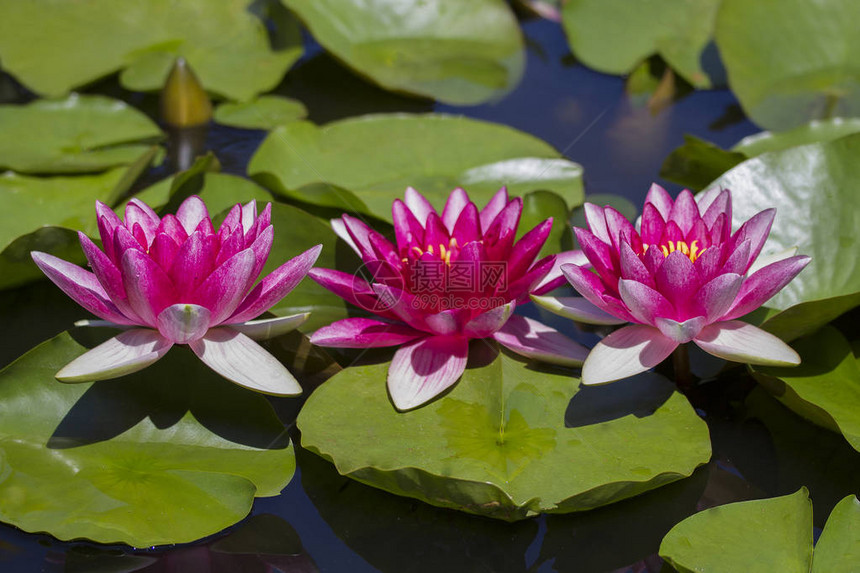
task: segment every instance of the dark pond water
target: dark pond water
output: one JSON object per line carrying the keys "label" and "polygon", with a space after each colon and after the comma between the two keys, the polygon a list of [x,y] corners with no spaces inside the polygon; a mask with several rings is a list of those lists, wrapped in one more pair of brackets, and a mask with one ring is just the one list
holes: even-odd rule
{"label": "dark pond water", "polygon": [[[701,509],[733,501],[791,493],[806,484],[814,503],[817,528],[839,499],[853,490],[851,476],[860,475],[857,457],[841,437],[808,425],[765,395],[740,370],[702,387],[692,399],[711,429],[714,453],[712,462],[687,479],[623,503],[577,515],[546,516],[510,524],[439,509],[387,494],[338,476],[330,465],[299,448],[297,475],[279,497],[257,500],[251,518],[221,535],[191,545],[131,551],[123,548],[60,542],[48,536],[27,534],[8,526],[0,526],[0,571],[137,571],[158,572],[313,571],[381,572],[422,571],[597,571],[659,571],[662,564],[656,553],[663,535],[681,519]],[[655,115],[630,103],[622,79],[593,72],[573,62],[559,26],[534,20],[523,24],[529,43],[527,72],[520,86],[501,101],[470,108],[458,108],[389,94],[370,86],[323,53],[310,39],[307,55],[277,90],[304,101],[313,120],[320,123],[365,113],[398,111],[455,113],[507,124],[546,140],[585,167],[587,193],[619,193],[639,205],[668,153],[690,133],[726,147],[758,129],[744,118],[733,95],[726,90],[692,93]],[[80,311],[48,283],[0,295],[0,314],[3,318],[0,364],[5,364],[35,344],[70,326]],[[241,174],[265,133],[217,126],[195,135],[197,148],[215,150],[225,172]],[[155,97],[121,92],[110,80],[92,89],[124,98],[146,110],[154,110]],[[177,160],[177,138],[170,140],[174,160],[146,175],[139,187],[167,175]],[[559,318],[551,324],[588,343],[595,339]],[[284,401],[275,404],[288,424],[295,414],[296,402]],[[622,398],[625,388],[622,382],[608,387],[606,400]]]}

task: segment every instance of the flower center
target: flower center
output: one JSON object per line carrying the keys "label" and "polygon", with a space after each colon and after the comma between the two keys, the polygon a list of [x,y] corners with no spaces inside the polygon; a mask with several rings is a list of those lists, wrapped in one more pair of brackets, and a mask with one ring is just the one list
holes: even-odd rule
{"label": "flower center", "polygon": [[[450,267],[451,257],[459,250],[459,246],[455,237],[451,237],[447,246],[443,244],[437,244],[438,249],[434,248],[434,245],[427,245],[424,250],[417,246],[412,246],[412,251],[417,259],[423,256],[425,252],[431,255],[438,256],[441,261]],[[403,262],[407,262],[407,258],[403,257]]]}
{"label": "flower center", "polygon": [[[707,247],[700,249],[698,246],[698,241],[694,240],[689,245],[684,241],[668,241],[663,245],[658,246],[666,258],[669,254],[676,251],[680,251],[685,255],[694,263],[707,249]],[[644,245],[644,252],[647,252],[649,245]]]}

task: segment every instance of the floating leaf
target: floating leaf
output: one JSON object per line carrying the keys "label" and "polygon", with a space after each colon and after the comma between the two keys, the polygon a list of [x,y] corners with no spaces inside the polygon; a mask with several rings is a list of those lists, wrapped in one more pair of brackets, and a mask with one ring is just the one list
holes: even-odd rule
{"label": "floating leaf", "polygon": [[333,461],[340,473],[382,489],[437,505],[514,521],[541,512],[561,513],[589,509],[617,501],[687,476],[711,456],[707,428],[670,382],[658,376],[648,374],[601,388],[581,388],[568,371],[537,369],[505,354],[487,357],[486,341],[472,343],[472,359],[459,383],[447,395],[419,409],[404,413],[396,412],[385,390],[387,363],[347,368],[326,382],[308,400],[298,419],[304,447]]}
{"label": "floating leaf", "polygon": [[308,114],[304,104],[297,100],[275,95],[265,95],[248,102],[240,103],[223,103],[216,109],[214,118],[217,123],[243,128],[270,130],[280,125],[303,118]]}
{"label": "floating leaf", "polygon": [[622,0],[570,0],[562,6],[562,22],[573,52],[584,64],[600,71],[615,74],[628,74],[650,55],[658,54],[687,81],[698,87],[710,87],[710,81],[700,62],[703,52],[711,37],[719,0],[654,0],[632,3]]}
{"label": "floating leaf", "polygon": [[837,116],[847,117],[860,115],[860,72],[856,64],[860,56],[860,39],[855,24],[860,18],[860,4],[852,0],[831,0],[827,2],[810,2],[806,0],[723,0],[716,21],[715,38],[728,74],[729,83],[748,116],[764,129],[783,130],[796,127],[812,119],[825,119]]}
{"label": "floating leaf", "polygon": [[241,389],[215,375],[185,349],[177,348],[148,370],[115,380],[85,384],[60,384],[54,378],[55,371],[87,350],[65,333],[45,342],[0,372],[0,473],[5,476],[0,486],[0,519],[30,532],[44,531],[64,540],[83,537],[105,543],[123,542],[135,546],[188,542],[216,532],[246,516],[255,496],[276,496],[289,481],[295,469],[293,451],[283,427],[264,397]]}
{"label": "floating leaf", "polygon": [[483,206],[502,185],[507,185],[510,193],[517,196],[538,189],[556,191],[571,206],[580,204],[583,196],[581,166],[565,159],[550,145],[531,136],[504,126],[455,116],[390,114],[370,116],[334,122],[320,128],[304,120],[279,127],[268,136],[250,162],[248,172],[257,181],[276,192],[297,201],[367,214],[390,222],[391,203],[411,185],[425,194],[437,207],[441,207],[451,190],[463,186],[476,204]]}
{"label": "floating leaf", "polygon": [[246,100],[277,85],[286,71],[302,54],[301,40],[297,24],[281,18],[272,43],[262,18],[252,12],[261,3],[250,0],[231,0],[216,2],[205,0],[144,0],[128,3],[119,11],[112,0],[81,0],[73,2],[0,0],[0,55],[4,68],[32,90],[47,96],[60,96],[75,88],[121,70],[120,81],[127,88],[137,91],[149,91],[161,88],[176,58],[182,55],[194,70],[207,90],[231,99]]}
{"label": "floating leaf", "polygon": [[24,105],[0,105],[0,167],[27,173],[57,173],[94,172],[132,163],[152,146],[141,141],[159,139],[162,134],[158,127],[141,112],[121,101],[102,96],[73,94],[62,100],[40,100]]}
{"label": "floating leaf", "polygon": [[856,570],[860,549],[860,504],[853,494],[843,499],[832,512],[817,545],[813,552],[812,507],[806,488],[801,488],[797,493],[781,497],[729,504],[705,510],[679,523],[665,537],[660,547],[660,556],[679,571],[737,571],[769,573],[773,571],[788,573],[848,573]]}
{"label": "floating leaf", "polygon": [[748,157],[754,157],[770,151],[779,151],[793,147],[811,143],[831,141],[852,134],[860,132],[860,118],[834,118],[827,120],[815,120],[787,131],[777,132],[764,131],[744,138],[732,147],[732,151],[740,152]]}
{"label": "floating leaf", "polygon": [[851,446],[860,451],[860,364],[847,340],[834,328],[828,326],[811,335],[798,340],[793,346],[801,356],[802,364],[793,368],[754,367],[757,379],[785,404],[800,415],[834,431],[841,431]]}
{"label": "floating leaf", "polygon": [[281,0],[305,22],[316,39],[328,50],[355,70],[387,89],[430,97],[446,103],[458,105],[475,105],[500,96],[518,83],[525,63],[522,36],[515,17],[503,0],[376,0],[369,2],[358,0]]}
{"label": "floating leaf", "polygon": [[777,252],[797,246],[799,253],[810,255],[812,260],[808,267],[765,305],[783,312],[795,305],[802,305],[786,311],[786,316],[773,318],[773,331],[784,338],[789,339],[811,332],[860,303],[860,261],[856,256],[860,239],[857,234],[857,214],[860,208],[860,133],[829,142],[812,144],[766,154],[743,162],[712,184],[733,190],[733,215],[735,228],[758,212],[776,206],[777,214],[764,252]]}
{"label": "floating leaf", "polygon": [[149,165],[156,150],[152,148],[139,157],[135,163],[126,168],[120,167],[95,175],[44,177],[34,177],[7,172],[0,175],[0,204],[4,205],[0,213],[0,289],[16,286],[44,276],[31,260],[30,252],[34,250],[47,252],[68,260],[84,262],[83,254],[78,246],[77,229],[93,236],[98,234],[94,208],[96,199],[112,204],[128,189],[143,169]]}
{"label": "floating leaf", "polygon": [[725,150],[712,143],[685,133],[683,145],[673,150],[665,160],[660,170],[660,177],[682,185],[687,188],[696,191],[704,189],[713,181],[727,171],[746,160],[748,156],[743,152]]}

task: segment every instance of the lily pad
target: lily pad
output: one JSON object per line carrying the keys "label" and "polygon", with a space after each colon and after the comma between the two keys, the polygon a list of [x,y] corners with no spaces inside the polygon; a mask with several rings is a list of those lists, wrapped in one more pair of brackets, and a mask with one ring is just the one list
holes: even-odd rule
{"label": "lily pad", "polygon": [[746,160],[749,156],[745,152],[725,150],[715,144],[688,134],[684,134],[684,144],[673,150],[664,161],[660,170],[660,177],[682,185],[686,188],[696,191],[703,190],[713,181],[727,171]]}
{"label": "lily pad", "polygon": [[802,364],[793,368],[779,368],[753,367],[756,378],[781,401],[797,413],[818,424],[843,434],[852,447],[860,452],[860,364],[854,355],[851,346],[837,329],[827,326],[813,334],[798,340],[793,346],[801,356]]}
{"label": "lily pad", "polygon": [[810,255],[813,262],[790,283],[765,304],[769,307],[785,313],[769,319],[764,326],[785,339],[791,339],[813,331],[860,303],[860,260],[856,256],[860,239],[857,234],[857,215],[860,211],[860,133],[829,142],[812,144],[770,153],[745,161],[711,184],[733,190],[733,217],[735,228],[761,210],[777,206],[777,214],[764,251],[778,252],[796,246],[799,253]]}
{"label": "lily pad", "polygon": [[310,396],[298,419],[304,447],[332,461],[340,473],[378,488],[440,506],[512,521],[542,512],[563,513],[590,509],[624,499],[686,476],[711,456],[707,427],[669,381],[650,374],[602,388],[582,388],[569,371],[540,369],[488,347],[486,342],[474,341],[469,365],[458,384],[445,396],[421,408],[403,414],[395,410],[384,388],[388,363],[351,367],[335,375]]}
{"label": "lily pad", "polygon": [[4,68],[30,89],[42,95],[55,97],[120,70],[120,81],[126,87],[137,92],[161,89],[176,57],[183,56],[207,90],[230,99],[247,100],[276,86],[286,71],[303,54],[297,22],[277,18],[278,27],[271,40],[261,17],[252,11],[262,4],[253,0],[230,0],[219,2],[204,0],[143,0],[130,3],[117,10],[114,0],[81,0],[73,2],[0,0],[0,55]]}
{"label": "lily pad", "polygon": [[855,24],[860,18],[860,4],[852,0],[833,0],[826,2],[810,2],[806,0],[724,0],[720,6],[716,21],[715,38],[728,74],[729,84],[749,117],[764,129],[781,130],[793,128],[813,119],[825,119],[837,116],[848,117],[860,115],[860,71],[856,64],[860,56],[860,39]]}
{"label": "lily pad", "polygon": [[131,164],[152,145],[144,142],[160,138],[162,134],[159,128],[141,112],[121,101],[102,96],[73,94],[62,100],[40,100],[24,105],[0,105],[0,167],[26,173],[62,173],[95,172],[122,165]]}
{"label": "lily pad", "polygon": [[10,288],[44,276],[30,259],[30,251],[37,250],[79,262],[84,260],[78,244],[77,229],[94,236],[97,230],[94,206],[96,199],[112,204],[128,189],[143,169],[150,164],[155,148],[141,155],[130,167],[118,167],[96,175],[35,177],[7,172],[0,175],[0,202],[4,206],[0,213],[0,288]]}
{"label": "lily pad", "polygon": [[781,497],[729,504],[705,510],[679,523],[666,535],[660,548],[660,555],[679,571],[743,571],[753,573],[778,571],[786,573],[838,573],[855,571],[860,553],[860,504],[854,495],[844,498],[831,513],[817,546],[813,549],[812,507],[806,488],[801,488],[797,493]]}
{"label": "lily pad", "polygon": [[334,122],[322,127],[302,121],[279,127],[268,136],[251,160],[248,171],[254,179],[275,192],[296,201],[362,213],[391,222],[390,213],[392,200],[401,197],[408,186],[413,186],[440,208],[453,188],[463,186],[478,205],[483,205],[504,184],[514,196],[538,189],[554,191],[563,197],[569,206],[581,204],[583,195],[581,166],[565,159],[549,144],[506,126],[460,117],[437,114],[420,115],[381,114]]}
{"label": "lily pad", "polygon": [[193,541],[235,523],[248,513],[255,496],[276,496],[293,476],[295,465],[293,451],[283,426],[264,397],[243,390],[213,374],[189,352],[179,347],[150,368],[119,380],[67,385],[53,379],[57,369],[87,350],[65,333],[45,342],[0,372],[0,475],[0,519],[30,532],[47,532],[62,540],[85,538],[104,543],[122,542],[139,547]]}
{"label": "lily pad", "polygon": [[626,74],[632,71],[644,60],[653,54],[658,54],[685,79],[696,87],[710,87],[711,82],[701,64],[702,54],[711,38],[720,0],[651,0],[632,3],[621,0],[570,0],[562,5],[562,22],[573,53],[586,65],[600,71],[613,74]]}
{"label": "lily pad", "polygon": [[217,123],[244,128],[270,130],[280,125],[303,118],[308,114],[304,104],[297,100],[275,95],[265,95],[248,102],[240,103],[222,103],[215,111],[214,118]]}
{"label": "lily pad", "polygon": [[831,141],[852,134],[860,132],[860,118],[844,118],[838,117],[826,120],[814,120],[808,123],[786,131],[776,132],[766,131],[745,137],[732,147],[732,151],[739,152],[749,157],[757,156],[770,151],[778,151],[801,145],[812,143]]}
{"label": "lily pad", "polygon": [[515,17],[503,0],[383,0],[281,0],[304,21],[316,39],[329,51],[352,68],[387,89],[430,97],[453,105],[474,105],[499,97],[519,83],[525,62],[522,36]]}

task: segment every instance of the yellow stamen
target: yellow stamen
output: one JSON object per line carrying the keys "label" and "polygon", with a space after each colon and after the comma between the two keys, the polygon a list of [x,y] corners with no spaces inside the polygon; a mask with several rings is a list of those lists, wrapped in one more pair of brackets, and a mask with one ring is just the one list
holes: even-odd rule
{"label": "yellow stamen", "polygon": [[664,255],[664,257],[667,257],[669,255],[669,251],[665,245],[661,245],[660,247]]}
{"label": "yellow stamen", "polygon": [[451,237],[450,241],[449,242],[449,248],[454,249],[454,248],[458,248],[458,243],[456,239],[457,238]]}
{"label": "yellow stamen", "polygon": [[[707,248],[700,249],[698,245],[698,241],[694,240],[689,245],[684,241],[667,241],[665,245],[661,245],[660,248],[665,257],[676,251],[681,251],[684,255],[688,256],[691,262],[695,262]],[[647,251],[647,246],[645,246],[644,251]]]}
{"label": "yellow stamen", "polygon": [[446,249],[444,245],[440,244],[439,247],[440,254],[440,258],[444,261],[446,261],[450,260],[450,252]]}
{"label": "yellow stamen", "polygon": [[427,252],[432,255],[436,254],[434,252],[433,245],[428,245],[427,248]]}
{"label": "yellow stamen", "polygon": [[421,248],[417,246],[413,246],[411,250],[415,251],[417,257],[421,257],[424,253],[424,252]]}

